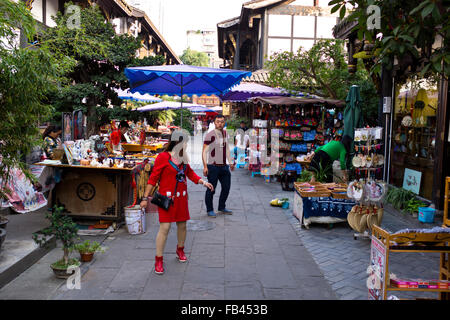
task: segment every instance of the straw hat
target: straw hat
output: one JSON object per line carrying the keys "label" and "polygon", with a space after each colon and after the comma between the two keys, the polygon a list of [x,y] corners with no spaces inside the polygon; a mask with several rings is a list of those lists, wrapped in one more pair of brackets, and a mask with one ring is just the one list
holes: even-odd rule
{"label": "straw hat", "polygon": [[354,217],[355,219],[356,212],[355,207],[357,206],[353,206],[351,211],[348,213],[347,218],[348,223],[353,230],[356,230],[354,222]]}
{"label": "straw hat", "polygon": [[359,230],[360,228],[360,222],[364,214],[362,214],[358,212],[355,213],[357,214],[355,214],[353,219],[354,229],[355,231],[360,232]]}
{"label": "straw hat", "polygon": [[369,215],[367,214],[363,214],[362,213],[361,218],[359,222],[359,230],[357,230],[361,233],[362,233],[368,228],[367,223],[367,219]]}

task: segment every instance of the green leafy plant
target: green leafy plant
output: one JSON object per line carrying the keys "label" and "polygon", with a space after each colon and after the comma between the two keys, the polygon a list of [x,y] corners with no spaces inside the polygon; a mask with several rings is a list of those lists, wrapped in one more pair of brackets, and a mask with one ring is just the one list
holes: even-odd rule
{"label": "green leafy plant", "polygon": [[105,252],[105,251],[97,241],[93,241],[91,244],[90,240],[86,240],[85,242],[79,243],[74,246],[74,249],[79,251],[81,253],[93,253],[98,252],[102,253]]}
{"label": "green leafy plant", "polygon": [[419,210],[419,207],[421,207],[425,206],[424,203],[416,198],[411,198],[413,199],[408,200],[405,205],[404,211],[408,213],[414,214],[415,213],[417,214]]}
{"label": "green leafy plant", "polygon": [[52,212],[48,212],[46,215],[46,219],[50,221],[50,226],[47,227],[37,232],[32,235],[33,240],[40,246],[45,246],[48,242],[47,236],[48,237],[53,235],[56,239],[61,241],[63,246],[62,247],[64,254],[62,259],[57,262],[57,264],[61,264],[65,266],[69,266],[69,255],[71,250],[74,246],[74,241],[78,238],[77,234],[78,230],[77,226],[70,217],[64,214],[64,208],[55,206]]}
{"label": "green leafy plant", "polygon": [[413,200],[414,198],[415,200],[415,195],[412,191],[406,190],[402,188],[391,187],[388,191],[385,198],[385,202],[391,204],[395,209],[400,210],[404,210],[407,206],[408,202]]}
{"label": "green leafy plant", "polygon": [[[397,60],[400,68],[404,71],[410,68],[412,72],[421,71],[421,77],[433,74],[443,74],[447,79],[450,74],[450,60],[448,54],[450,19],[450,11],[446,2],[442,0],[398,0],[394,1],[372,0],[331,0],[328,6],[332,6],[331,13],[339,11],[341,19],[348,23],[356,20],[357,24],[353,28],[359,40],[365,40],[372,44],[373,49],[369,53],[375,58],[370,61],[372,71],[381,75],[381,65],[388,70],[393,70]],[[368,23],[373,22],[371,18],[373,11],[369,8],[373,5],[378,7],[381,14],[378,29],[368,28]],[[442,46],[435,45],[435,39],[442,38]],[[353,6],[354,10],[347,10],[349,5]],[[400,72],[399,77],[407,73]],[[348,11],[350,11],[347,17],[343,18]]]}
{"label": "green leafy plant", "polygon": [[306,170],[302,170],[302,171],[300,175],[297,179],[297,182],[308,182],[310,181],[312,177],[312,173],[310,171]]}
{"label": "green leafy plant", "polygon": [[332,166],[330,165],[323,167],[321,161],[319,164],[319,169],[317,169],[313,167],[312,169],[314,172],[316,181],[323,183],[327,182],[328,177],[331,176],[332,176]]}

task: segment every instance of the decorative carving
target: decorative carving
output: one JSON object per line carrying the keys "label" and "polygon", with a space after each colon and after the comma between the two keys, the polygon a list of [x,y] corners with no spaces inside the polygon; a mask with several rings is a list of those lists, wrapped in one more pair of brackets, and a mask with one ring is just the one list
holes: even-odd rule
{"label": "decorative carving", "polygon": [[95,187],[90,183],[84,182],[80,184],[79,184],[76,191],[77,195],[80,199],[84,201],[88,201],[92,200],[95,196],[96,192]]}
{"label": "decorative carving", "polygon": [[115,216],[116,214],[116,204],[115,204],[112,206],[107,208],[107,210],[103,213],[102,214],[102,215],[111,216]]}

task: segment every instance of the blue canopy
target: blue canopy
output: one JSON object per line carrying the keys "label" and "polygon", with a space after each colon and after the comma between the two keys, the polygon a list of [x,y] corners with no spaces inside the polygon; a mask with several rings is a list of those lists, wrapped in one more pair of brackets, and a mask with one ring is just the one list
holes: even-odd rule
{"label": "blue canopy", "polygon": [[132,67],[125,69],[125,74],[130,82],[130,92],[138,92],[142,94],[179,95],[179,96],[186,95],[191,96],[195,94],[200,95],[204,94],[209,96],[213,94],[218,95],[225,93],[232,87],[240,82],[243,78],[251,76],[251,72],[238,70],[210,68],[187,65],[166,65],[162,66]]}

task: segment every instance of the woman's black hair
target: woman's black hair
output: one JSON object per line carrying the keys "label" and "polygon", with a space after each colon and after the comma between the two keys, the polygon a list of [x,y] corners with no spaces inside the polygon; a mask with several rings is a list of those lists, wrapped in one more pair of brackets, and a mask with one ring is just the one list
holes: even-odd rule
{"label": "woman's black hair", "polygon": [[122,120],[121,122],[120,120],[119,128],[128,128],[130,127],[127,121],[126,120]]}
{"label": "woman's black hair", "polygon": [[351,147],[353,140],[350,136],[346,135],[345,134],[342,138],[341,142],[344,146],[348,154],[350,153]]}
{"label": "woman's black hair", "polygon": [[[183,135],[179,135],[179,133],[175,134],[175,130],[170,136],[169,142],[164,148],[164,152],[168,152],[172,151],[175,147],[177,145],[180,143],[183,143],[184,138]],[[184,156],[184,150],[182,149],[179,155],[182,157]]]}
{"label": "woman's black hair", "polygon": [[62,127],[58,125],[49,125],[45,130],[42,136],[43,139],[49,135],[50,133],[55,132],[62,131]]}

